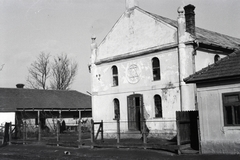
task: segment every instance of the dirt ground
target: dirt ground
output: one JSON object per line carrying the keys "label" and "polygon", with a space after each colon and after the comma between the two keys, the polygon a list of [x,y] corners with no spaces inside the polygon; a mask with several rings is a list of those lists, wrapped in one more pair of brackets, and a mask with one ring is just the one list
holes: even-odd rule
{"label": "dirt ground", "polygon": [[99,148],[90,149],[92,148],[79,148],[81,149],[70,147],[65,147],[53,146],[37,144],[30,144],[24,145],[20,144],[18,145],[10,145],[0,148],[0,159],[3,160],[42,160],[40,159],[49,160],[83,160],[87,159],[94,160],[135,160],[172,160],[176,159],[185,160],[226,160],[224,159],[238,160],[240,159],[240,155],[201,155],[197,154],[187,155],[177,155],[173,153],[163,151],[155,150],[133,149],[128,148],[124,149],[110,148],[112,149],[103,148],[97,149]]}

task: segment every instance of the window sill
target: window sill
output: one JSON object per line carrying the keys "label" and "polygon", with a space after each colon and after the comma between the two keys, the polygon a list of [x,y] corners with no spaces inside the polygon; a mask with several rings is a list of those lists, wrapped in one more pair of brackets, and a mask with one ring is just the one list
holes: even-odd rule
{"label": "window sill", "polygon": [[153,117],[153,119],[163,119],[163,117]]}
{"label": "window sill", "polygon": [[223,128],[224,132],[234,130],[239,130],[240,132],[240,126],[224,126]]}

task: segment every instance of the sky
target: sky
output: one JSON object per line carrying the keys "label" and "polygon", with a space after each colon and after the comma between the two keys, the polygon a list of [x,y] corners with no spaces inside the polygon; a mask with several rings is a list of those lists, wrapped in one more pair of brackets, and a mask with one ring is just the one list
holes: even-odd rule
{"label": "sky", "polygon": [[[70,86],[71,90],[76,90],[83,93],[91,92],[91,83],[90,74],[88,71],[88,64],[90,56],[90,51],[91,35],[96,35],[98,45],[103,39],[115,23],[125,11],[125,0],[0,0],[0,70],[2,65],[3,67],[0,73],[0,88],[15,88],[17,83],[21,83],[26,84],[26,80],[28,75],[28,69],[41,52],[50,53],[53,57],[63,53],[67,54],[69,58],[75,60],[78,64],[78,72],[73,84]],[[195,18],[196,26],[213,31],[235,37],[240,38],[240,0],[136,0],[139,7],[149,12],[156,14],[175,20],[177,19],[177,8],[182,5],[194,4],[195,8]]]}

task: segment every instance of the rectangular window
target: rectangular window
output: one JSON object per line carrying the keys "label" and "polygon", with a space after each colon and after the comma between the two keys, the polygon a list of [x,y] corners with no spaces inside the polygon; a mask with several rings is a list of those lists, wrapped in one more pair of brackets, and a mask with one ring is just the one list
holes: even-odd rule
{"label": "rectangular window", "polygon": [[240,126],[240,92],[236,93],[231,93],[223,94],[223,104],[224,118],[224,122],[225,126]]}

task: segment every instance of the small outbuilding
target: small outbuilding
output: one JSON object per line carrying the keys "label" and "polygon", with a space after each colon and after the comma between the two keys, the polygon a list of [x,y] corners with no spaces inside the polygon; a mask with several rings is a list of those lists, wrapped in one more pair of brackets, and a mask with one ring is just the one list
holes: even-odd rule
{"label": "small outbuilding", "polygon": [[30,125],[35,126],[40,124],[41,128],[44,129],[44,128],[53,129],[54,125],[58,120],[62,121],[65,120],[67,125],[74,122],[79,120],[79,118],[90,117],[92,116],[91,103],[91,96],[75,91],[69,90],[70,91],[50,90],[42,90],[30,89],[26,89],[22,88],[0,88],[0,124],[2,125],[6,122],[10,122],[16,126],[16,132],[25,119]]}
{"label": "small outbuilding", "polygon": [[197,89],[197,98],[199,114],[200,131],[201,147],[202,153],[223,153],[240,154],[240,137],[239,139],[240,131],[240,51],[235,51],[235,52],[224,58],[192,75],[185,79],[185,83],[196,83]]}

